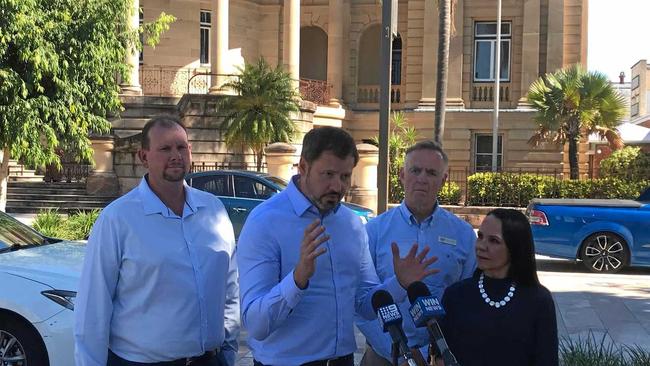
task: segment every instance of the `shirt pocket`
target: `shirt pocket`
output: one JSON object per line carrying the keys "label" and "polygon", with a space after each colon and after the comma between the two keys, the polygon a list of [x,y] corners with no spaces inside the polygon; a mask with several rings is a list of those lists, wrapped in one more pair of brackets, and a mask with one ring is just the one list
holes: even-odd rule
{"label": "shirt pocket", "polygon": [[447,287],[461,279],[463,265],[458,248],[456,246],[440,242],[436,236],[433,243],[425,243],[430,249],[428,256],[435,256],[439,259],[429,267],[438,269],[440,272],[427,277],[424,281],[430,288],[435,288],[439,294],[435,295],[441,297]]}

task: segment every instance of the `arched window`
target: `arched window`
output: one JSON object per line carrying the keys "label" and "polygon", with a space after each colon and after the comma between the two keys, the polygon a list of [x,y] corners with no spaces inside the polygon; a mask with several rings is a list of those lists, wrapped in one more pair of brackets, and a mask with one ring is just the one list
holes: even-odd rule
{"label": "arched window", "polygon": [[327,62],[328,36],[321,28],[314,26],[301,27],[300,34],[300,67],[299,74],[301,78],[327,81]]}

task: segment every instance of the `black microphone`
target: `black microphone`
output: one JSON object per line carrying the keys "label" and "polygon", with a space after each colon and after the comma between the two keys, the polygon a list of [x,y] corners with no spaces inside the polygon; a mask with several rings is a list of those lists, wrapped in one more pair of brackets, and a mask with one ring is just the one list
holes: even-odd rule
{"label": "black microphone", "polygon": [[372,306],[377,315],[379,321],[383,331],[388,332],[394,345],[396,344],[400,355],[406,360],[409,366],[417,366],[417,365],[407,344],[407,340],[402,327],[402,317],[400,312],[391,295],[387,291],[379,290],[372,295]]}
{"label": "black microphone", "polygon": [[436,347],[443,359],[445,366],[459,366],[458,362],[449,348],[442,332],[436,319],[444,315],[444,309],[436,297],[432,296],[427,286],[419,281],[415,281],[408,287],[407,292],[409,300],[412,305],[409,311],[416,327],[426,327],[429,333],[431,343]]}

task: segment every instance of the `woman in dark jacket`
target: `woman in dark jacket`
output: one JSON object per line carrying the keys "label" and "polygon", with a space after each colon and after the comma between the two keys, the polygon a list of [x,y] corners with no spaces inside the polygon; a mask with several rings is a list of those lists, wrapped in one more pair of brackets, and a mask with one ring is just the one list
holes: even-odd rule
{"label": "woman in dark jacket", "polygon": [[558,366],[558,341],[554,301],[548,289],[541,285],[537,277],[532,234],[527,218],[520,211],[509,209],[495,209],[488,214],[480,226],[476,243],[477,269],[474,276],[450,286],[445,292],[442,301],[446,314],[440,322],[450,348],[461,366],[529,366]]}

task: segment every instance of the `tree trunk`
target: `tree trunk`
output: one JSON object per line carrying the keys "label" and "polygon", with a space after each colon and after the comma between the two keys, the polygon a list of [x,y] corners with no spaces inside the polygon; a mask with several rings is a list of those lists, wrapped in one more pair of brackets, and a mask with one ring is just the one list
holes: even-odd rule
{"label": "tree trunk", "polygon": [[262,162],[264,151],[263,147],[262,149],[257,150],[255,153],[257,170],[259,172],[263,171],[262,170]]}
{"label": "tree trunk", "polygon": [[4,150],[0,150],[0,210],[4,212],[6,208],[7,194],[7,184],[8,180],[9,170],[10,148],[6,147],[5,146]]}
{"label": "tree trunk", "polygon": [[442,140],[444,132],[445,112],[445,108],[447,93],[447,84],[450,40],[451,18],[451,0],[438,0],[439,18],[439,35],[437,65],[436,96],[434,131],[434,140],[442,145]]}
{"label": "tree trunk", "polygon": [[569,152],[570,174],[570,179],[574,180],[579,178],[578,154],[578,143],[579,137],[571,137],[569,140]]}

